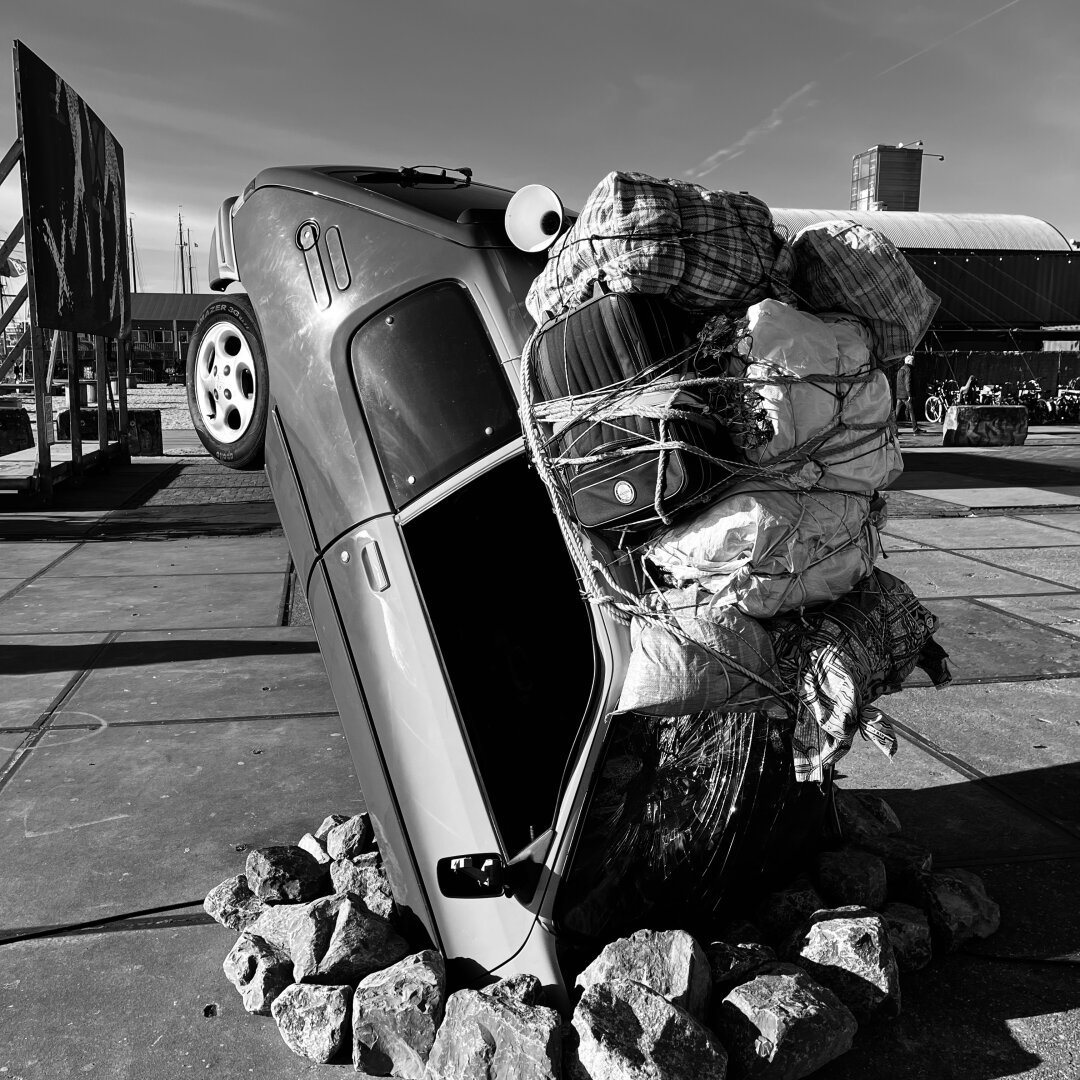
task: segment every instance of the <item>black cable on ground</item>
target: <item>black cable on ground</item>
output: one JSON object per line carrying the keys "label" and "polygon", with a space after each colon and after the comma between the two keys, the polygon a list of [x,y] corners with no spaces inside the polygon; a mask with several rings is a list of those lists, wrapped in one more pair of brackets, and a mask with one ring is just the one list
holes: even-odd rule
{"label": "black cable on ground", "polygon": [[195,906],[202,906],[203,899],[126,912],[84,922],[59,925],[35,930],[5,938],[0,938],[0,946],[45,937],[59,936],[81,930],[106,925],[125,920],[162,913]]}

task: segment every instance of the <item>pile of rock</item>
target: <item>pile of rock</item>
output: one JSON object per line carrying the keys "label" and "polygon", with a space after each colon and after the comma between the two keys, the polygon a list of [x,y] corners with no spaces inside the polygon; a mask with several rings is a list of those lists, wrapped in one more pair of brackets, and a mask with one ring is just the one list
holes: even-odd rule
{"label": "pile of rock", "polygon": [[249,1012],[272,1015],[287,1046],[314,1062],[327,1063],[350,1049],[355,1069],[371,1075],[433,1080],[560,1080],[724,1080],[725,1076],[793,1080],[809,1075],[850,1048],[859,1025],[894,1018],[900,1011],[900,973],[925,967],[934,948],[947,951],[996,931],[1000,914],[975,875],[963,870],[934,872],[930,853],[900,835],[899,823],[888,805],[874,796],[837,793],[837,810],[848,844],[819,854],[812,872],[760,900],[751,921],[735,921],[705,947],[683,930],[643,930],[610,943],[576,979],[581,995],[569,1024],[541,1002],[541,983],[528,974],[447,995],[445,961],[437,951],[413,951],[402,935],[367,817],[331,817],[297,844],[250,851],[244,873],[221,884],[206,897],[205,910],[241,936],[223,964]]}

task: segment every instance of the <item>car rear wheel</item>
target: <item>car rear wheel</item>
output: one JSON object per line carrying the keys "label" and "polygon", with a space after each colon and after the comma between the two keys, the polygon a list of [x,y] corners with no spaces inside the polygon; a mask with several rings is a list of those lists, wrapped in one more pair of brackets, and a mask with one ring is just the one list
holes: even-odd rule
{"label": "car rear wheel", "polygon": [[261,468],[269,397],[268,371],[261,337],[252,307],[246,297],[234,296],[214,301],[208,305],[195,327],[188,347],[186,369],[187,400],[193,425],[203,445],[216,460],[230,468],[241,470]]}

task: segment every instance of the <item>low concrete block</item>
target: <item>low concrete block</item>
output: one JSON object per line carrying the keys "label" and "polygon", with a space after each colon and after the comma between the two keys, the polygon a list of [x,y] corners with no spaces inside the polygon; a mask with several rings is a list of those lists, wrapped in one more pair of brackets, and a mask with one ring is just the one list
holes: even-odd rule
{"label": "low concrete block", "polygon": [[[128,409],[128,439],[131,456],[163,456],[161,411],[156,409]],[[93,409],[80,409],[80,434],[84,442],[98,440],[97,411]],[[65,410],[58,415],[57,422],[58,440],[70,441],[70,410]],[[110,440],[117,440],[117,417],[115,412],[107,411],[107,433]]]}
{"label": "low concrete block", "polygon": [[957,405],[949,408],[945,415],[942,436],[942,446],[979,446],[1022,445],[1027,440],[1028,416],[1026,408],[1021,405]]}
{"label": "low concrete block", "polygon": [[5,407],[0,410],[0,456],[31,448],[35,445],[28,411],[21,407]]}

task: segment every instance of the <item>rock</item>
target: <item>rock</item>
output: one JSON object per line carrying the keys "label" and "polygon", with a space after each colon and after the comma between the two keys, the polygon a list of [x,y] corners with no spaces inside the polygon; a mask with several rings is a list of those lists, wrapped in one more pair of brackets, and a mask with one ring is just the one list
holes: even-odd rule
{"label": "rock", "polygon": [[495,995],[472,990],[460,990],[450,995],[446,1004],[445,1015],[428,1059],[424,1080],[559,1080],[562,1065],[561,1018],[555,1010],[541,1006],[530,1006]]}
{"label": "rock", "polygon": [[598,957],[577,976],[576,985],[586,990],[599,983],[625,980],[643,984],[700,1020],[706,1016],[711,992],[712,978],[708,959],[703,949],[691,935],[682,930],[658,931],[645,929],[607,944]]}
{"label": "rock", "polygon": [[928,918],[921,909],[904,903],[895,902],[885,905],[881,912],[900,972],[920,970],[928,964],[932,957],[932,943]]}
{"label": "rock", "polygon": [[511,1003],[515,1002],[527,1006],[532,1006],[540,1004],[543,993],[542,984],[536,976],[529,974],[521,974],[502,979],[484,988],[481,992]]}
{"label": "rock", "polygon": [[975,873],[962,869],[952,869],[927,875],[925,882],[925,897],[930,925],[934,936],[948,952],[954,950],[966,941],[976,937],[983,938],[996,932],[1000,924],[1000,908],[987,894],[982,881]]}
{"label": "rock", "polygon": [[209,892],[204,901],[204,910],[223,926],[238,932],[244,932],[257,920],[267,906],[265,902],[254,894],[248,884],[246,876],[242,874],[222,882]]}
{"label": "rock", "polygon": [[824,911],[815,914],[821,918],[809,926],[804,935],[795,962],[810,973],[815,980],[835,993],[851,1011],[860,1023],[874,1019],[896,1017],[900,1011],[900,990],[898,969],[884,921],[879,915],[869,913],[857,915]]}
{"label": "rock", "polygon": [[887,886],[885,865],[881,858],[871,853],[850,848],[845,848],[835,851],[821,851],[817,857],[815,871],[816,886],[823,898],[831,905],[861,905],[875,909],[879,908],[886,902]]}
{"label": "rock", "polygon": [[359,983],[353,997],[352,1016],[353,1062],[357,1071],[376,1076],[392,1076],[415,1080],[422,1080],[429,1055],[444,1014],[446,998],[446,975],[444,958],[438,951],[428,950],[409,956],[387,968],[373,973]]}
{"label": "rock", "polygon": [[570,1075],[595,1080],[725,1080],[727,1069],[727,1053],[716,1037],[687,1011],[670,1002],[661,994],[640,983],[618,979],[591,985],[580,999],[573,1015],[573,1027],[577,1034],[577,1046]]}
{"label": "rock", "polygon": [[268,907],[249,931],[288,953],[293,962],[294,979],[298,982],[354,984],[372,972],[388,966],[408,955],[411,950],[388,922],[367,910],[359,900],[346,896],[327,896],[303,905],[276,905]]}
{"label": "rock", "polygon": [[765,967],[752,979],[734,988],[722,1001],[717,1012],[717,1031],[729,1053],[732,1076],[769,1080],[798,1080],[809,1075],[850,1049],[857,1026],[855,1017],[833,992],[817,983],[807,972],[794,965],[777,963]]}
{"label": "rock", "polygon": [[246,1012],[270,1016],[272,1003],[285,988],[293,983],[292,962],[288,955],[260,939],[244,934],[238,940],[223,963],[224,974],[240,993]]}
{"label": "rock", "polygon": [[916,843],[901,836],[878,836],[859,841],[859,847],[879,857],[885,866],[889,899],[915,903],[919,902],[924,890],[923,877],[932,870],[932,852]]}
{"label": "rock", "polygon": [[336,814],[332,814],[327,816],[313,834],[317,840],[325,846],[326,839],[327,835],[331,829],[349,820],[349,815]]}
{"label": "rock", "polygon": [[373,833],[367,813],[362,813],[334,826],[327,832],[324,842],[328,853],[332,859],[339,860],[352,858],[370,849],[373,843]]}
{"label": "rock", "polygon": [[342,859],[333,861],[330,865],[330,873],[333,890],[338,894],[351,894],[359,897],[372,912],[386,919],[391,919],[395,913],[394,901],[388,877],[381,865],[368,863],[358,865],[355,860]]}
{"label": "rock", "polygon": [[283,1039],[294,1052],[316,1063],[326,1064],[339,1052],[346,1042],[352,988],[346,985],[332,986],[317,986],[294,984],[285,989],[274,1001],[270,1009]]}
{"label": "rock", "polygon": [[901,833],[901,824],[896,814],[885,800],[868,792],[842,791],[835,787],[834,792],[835,806],[842,833],[846,839],[856,842],[875,836],[892,836]]}
{"label": "rock", "polygon": [[796,930],[816,911],[828,907],[807,876],[801,875],[786,888],[769,894],[763,899],[756,912],[755,921],[762,929],[768,940],[778,941]]}
{"label": "rock", "polygon": [[271,903],[302,903],[326,894],[330,887],[328,869],[296,844],[253,849],[248,853],[245,869],[248,885],[257,896]]}
{"label": "rock", "polygon": [[331,861],[329,856],[320,840],[310,833],[306,833],[298,842],[297,847],[308,853],[321,865],[328,865]]}
{"label": "rock", "polygon": [[708,944],[705,949],[711,972],[713,1002],[718,1001],[737,985],[749,979],[762,965],[776,961],[776,955],[773,949],[765,945],[748,943],[732,945],[722,940]]}

